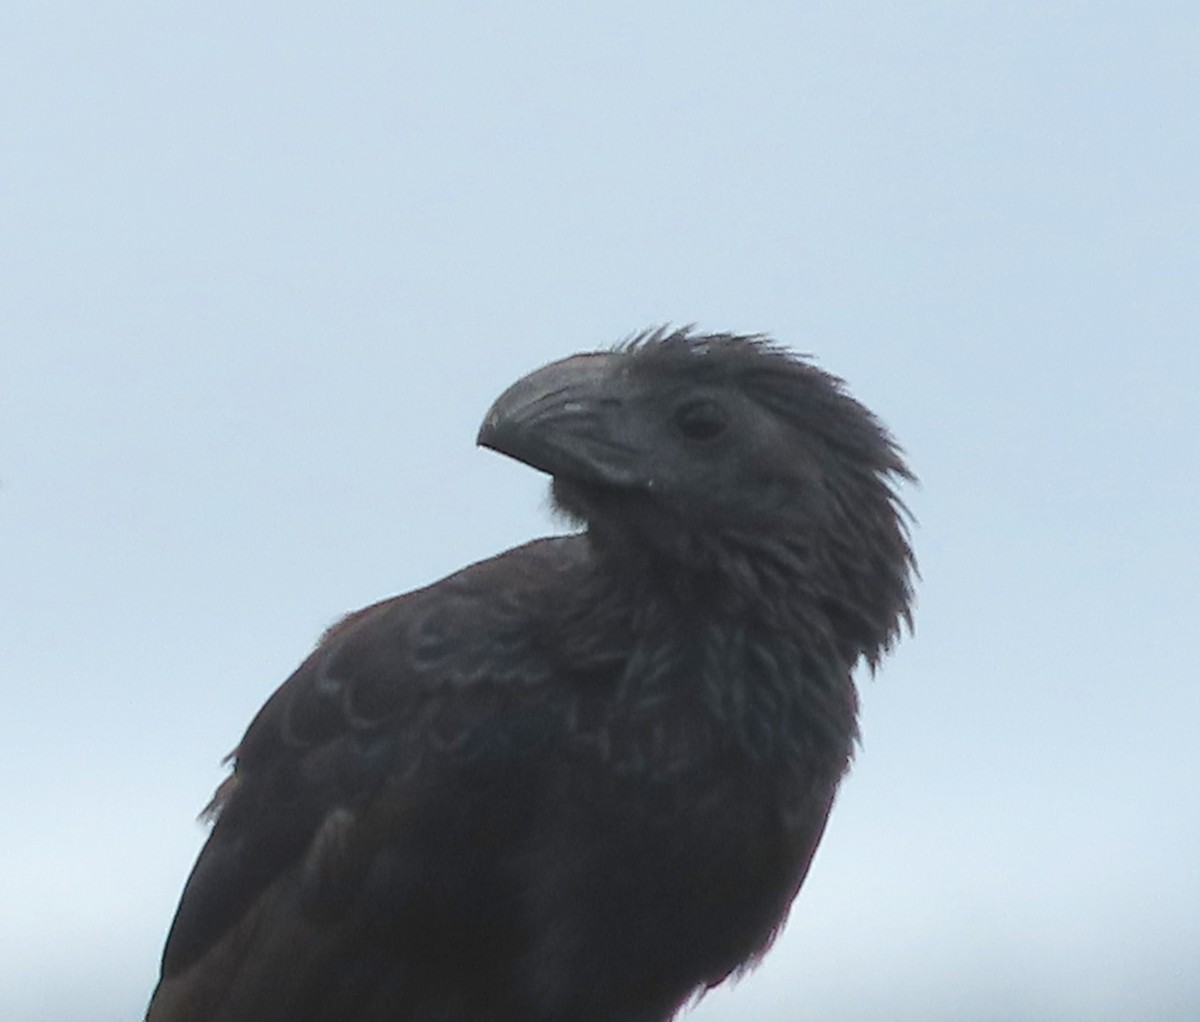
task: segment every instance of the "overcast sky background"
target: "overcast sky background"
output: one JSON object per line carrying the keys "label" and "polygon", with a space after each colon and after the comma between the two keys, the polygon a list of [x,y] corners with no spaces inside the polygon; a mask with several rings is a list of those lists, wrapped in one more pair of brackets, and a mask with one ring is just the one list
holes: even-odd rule
{"label": "overcast sky background", "polygon": [[1193,3],[937,3],[274,4],[16,3],[0,11],[0,1018],[100,1022],[140,1018],[176,901],[205,832],[195,820],[250,716],[338,615],[552,529],[541,476],[472,445],[483,411],[510,381],[541,363],[666,321],[772,334],[838,374],[893,427],[924,484],[909,492],[923,574],[916,634],[864,688],[864,744],[786,933],[757,974],[704,1000],[688,1021],[953,1022],[1179,1022],[1200,1018],[1200,699],[1194,653],[1200,628],[1200,8]]}

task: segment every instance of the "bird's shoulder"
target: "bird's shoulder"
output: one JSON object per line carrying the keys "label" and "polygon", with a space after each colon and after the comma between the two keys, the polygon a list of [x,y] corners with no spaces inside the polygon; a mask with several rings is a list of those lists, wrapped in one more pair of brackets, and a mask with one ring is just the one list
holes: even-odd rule
{"label": "bird's shoulder", "polygon": [[[418,796],[445,798],[483,789],[557,737],[575,673],[593,670],[577,650],[565,650],[561,621],[567,601],[585,584],[588,567],[587,541],[579,535],[538,540],[470,566],[430,586],[377,603],[347,616],[327,630],[313,651],[258,712],[234,754],[234,768],[207,811],[215,827],[188,881],[164,956],[165,967],[179,969],[202,954],[282,872],[302,862],[309,862],[317,896],[332,862],[354,864],[355,856],[344,855],[346,841],[374,840],[366,830],[386,831],[395,824],[380,809]],[[422,807],[408,804],[406,812],[415,817]]]}
{"label": "bird's shoulder", "polygon": [[328,629],[307,659],[271,697],[252,722],[237,753],[238,765],[251,770],[261,761],[288,751],[310,750],[351,734],[370,735],[411,725],[427,733],[432,722],[415,719],[431,711],[434,695],[442,705],[455,706],[498,692],[534,691],[555,680],[556,621],[564,600],[577,590],[587,572],[586,544],[580,536],[537,540],[473,565],[427,587],[376,603],[349,615]]}

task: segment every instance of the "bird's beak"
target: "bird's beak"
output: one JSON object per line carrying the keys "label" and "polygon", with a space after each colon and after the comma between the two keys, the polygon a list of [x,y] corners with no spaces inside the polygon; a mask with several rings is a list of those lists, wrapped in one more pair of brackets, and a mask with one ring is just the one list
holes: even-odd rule
{"label": "bird's beak", "polygon": [[622,436],[628,433],[625,411],[626,397],[621,393],[620,356],[613,353],[592,353],[573,356],[550,364],[522,378],[506,390],[488,410],[476,442],[554,476],[620,486],[636,485],[636,448]]}

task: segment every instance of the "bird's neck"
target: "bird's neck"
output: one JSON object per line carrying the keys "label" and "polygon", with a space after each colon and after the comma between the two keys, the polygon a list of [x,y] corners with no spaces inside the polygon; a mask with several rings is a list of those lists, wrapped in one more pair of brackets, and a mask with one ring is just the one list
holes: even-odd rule
{"label": "bird's neck", "polygon": [[857,734],[857,698],[851,675],[852,664],[840,650],[819,607],[818,597],[802,584],[791,582],[787,564],[755,562],[728,554],[697,567],[626,549],[624,561],[598,557],[596,607],[608,606],[610,619],[626,629],[629,653],[617,700],[635,718],[643,718],[647,730],[661,729],[663,720],[678,719],[708,741],[750,762],[803,761],[807,770],[820,769],[838,777],[847,765]]}

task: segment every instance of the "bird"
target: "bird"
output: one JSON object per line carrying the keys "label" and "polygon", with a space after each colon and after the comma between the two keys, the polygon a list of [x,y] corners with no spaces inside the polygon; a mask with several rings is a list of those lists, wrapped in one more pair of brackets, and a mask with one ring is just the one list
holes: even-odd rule
{"label": "bird", "polygon": [[758,964],[778,933],[804,880],[859,739],[856,670],[875,667],[913,623],[916,564],[901,486],[916,482],[899,445],[841,380],[767,336],[662,327],[540,367],[505,390],[486,414],[476,443],[549,475],[552,501],[573,531],[525,543],[428,586],[360,609],[334,624],[252,720],[205,815],[214,825],[186,883],[167,939],[146,1022],[667,1022],[704,992]]}

